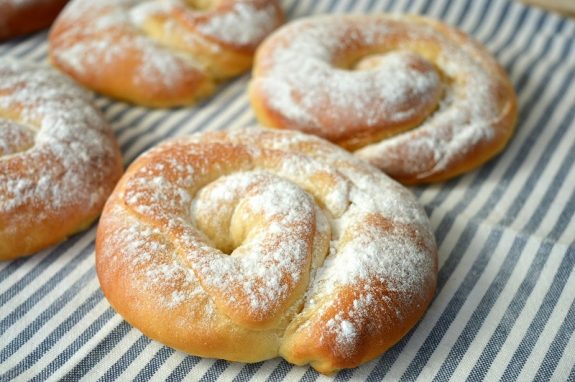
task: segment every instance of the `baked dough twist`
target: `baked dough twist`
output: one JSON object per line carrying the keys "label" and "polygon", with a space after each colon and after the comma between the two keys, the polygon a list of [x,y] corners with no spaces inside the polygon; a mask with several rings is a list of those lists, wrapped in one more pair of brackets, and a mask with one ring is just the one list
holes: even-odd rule
{"label": "baked dough twist", "polygon": [[91,96],[55,70],[32,64],[3,59],[0,63],[0,261],[30,254],[64,239],[68,236],[85,228],[98,216],[106,200],[122,173],[121,155],[108,125],[91,101]]}
{"label": "baked dough twist", "polygon": [[194,1],[176,0],[75,0],[66,7],[55,23],[50,34],[50,58],[53,64],[84,85],[104,94],[138,104],[156,107],[166,107],[190,104],[214,92],[218,81],[240,74],[251,67],[256,46],[274,29],[282,22],[282,12],[277,0],[198,0]]}
{"label": "baked dough twist", "polygon": [[206,133],[163,143],[140,157],[131,165],[108,201],[99,224],[96,245],[96,266],[102,290],[113,307],[129,322],[148,336],[175,348],[197,355],[247,362],[256,362],[280,355],[290,362],[300,365],[308,363],[322,373],[353,367],[376,357],[398,341],[422,316],[433,296],[436,282],[437,249],[426,215],[407,190],[368,164],[321,139],[295,132],[253,129]]}
{"label": "baked dough twist", "polygon": [[67,0],[0,0],[0,41],[34,32],[49,26],[67,2]]}
{"label": "baked dough twist", "polygon": [[275,128],[294,129],[318,135],[338,144],[367,160],[401,182],[408,184],[444,180],[477,167],[503,149],[513,132],[517,114],[516,96],[507,75],[485,49],[465,34],[441,22],[417,16],[348,15],[316,17],[292,22],[271,35],[258,50],[249,92],[256,115],[262,124]]}

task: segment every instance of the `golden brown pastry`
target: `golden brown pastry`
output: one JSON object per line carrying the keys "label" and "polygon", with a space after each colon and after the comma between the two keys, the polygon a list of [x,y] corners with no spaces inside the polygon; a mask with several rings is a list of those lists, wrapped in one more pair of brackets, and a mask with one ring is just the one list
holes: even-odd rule
{"label": "golden brown pastry", "polygon": [[85,228],[95,220],[122,172],[121,156],[116,141],[103,117],[91,102],[91,97],[71,81],[52,69],[32,64],[3,59],[0,63],[0,260],[11,259],[31,254],[43,248],[56,243]]}
{"label": "golden brown pastry", "polygon": [[253,363],[280,355],[293,364],[309,364],[322,373],[354,367],[378,356],[394,344],[422,317],[434,294],[436,282],[437,249],[426,215],[408,191],[375,168],[321,139],[295,132],[258,129],[246,129],[202,134],[165,142],[141,156],[130,166],[106,204],[98,229],[96,244],[96,266],[102,290],[113,307],[129,322],[149,337],[191,354]]}
{"label": "golden brown pastry", "polygon": [[0,41],[3,40],[27,34],[48,27],[56,17],[68,0],[0,0]]}
{"label": "golden brown pastry", "polygon": [[409,184],[444,180],[477,167],[503,149],[513,132],[517,114],[516,96],[507,75],[486,50],[464,33],[438,21],[416,16],[349,15],[345,16],[324,16],[295,21],[275,32],[258,49],[249,91],[252,105],[260,122],[269,127],[298,130],[323,137],[353,152],[403,183]]}
{"label": "golden brown pastry", "polygon": [[251,68],[255,49],[262,39],[282,22],[282,12],[277,0],[216,0],[212,1],[156,0],[75,0],[67,6],[55,23],[50,34],[50,59],[54,65],[84,85],[109,96],[148,106],[165,107],[190,104],[212,93],[219,81],[239,74]]}

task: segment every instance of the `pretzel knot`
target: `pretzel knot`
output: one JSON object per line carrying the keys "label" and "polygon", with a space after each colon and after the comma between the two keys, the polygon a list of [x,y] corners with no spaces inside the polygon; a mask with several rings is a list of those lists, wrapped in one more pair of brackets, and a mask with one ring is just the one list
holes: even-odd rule
{"label": "pretzel knot", "polygon": [[462,173],[480,165],[503,149],[513,132],[517,115],[516,97],[512,85],[504,71],[485,49],[462,32],[438,21],[416,16],[350,15],[316,17],[292,22],[271,35],[258,49],[250,91],[250,98],[258,119],[266,126],[284,129],[294,129],[323,137],[353,152],[401,182],[409,184],[442,180]]}
{"label": "pretzel knot", "polygon": [[109,127],[91,101],[91,97],[68,79],[54,71],[40,66],[5,59],[0,65],[0,261],[30,254],[57,242],[86,227],[98,216],[122,171],[121,154]]}
{"label": "pretzel knot", "polygon": [[170,141],[153,149],[134,162],[120,182],[106,205],[97,234],[97,272],[105,295],[118,312],[147,335],[168,345],[193,354],[247,362],[255,362],[280,355],[296,364],[310,363],[321,372],[328,373],[344,367],[353,367],[377,356],[398,341],[422,316],[434,293],[436,278],[436,247],[426,216],[409,192],[375,169],[325,141],[298,133],[247,129],[204,134]]}
{"label": "pretzel knot", "polygon": [[255,47],[283,21],[282,11],[276,0],[223,0],[219,1],[149,0],[145,1],[129,0],[105,0],[101,1],[77,0],[68,5],[57,20],[50,33],[50,58],[55,65],[81,83],[97,91],[113,97],[148,106],[163,107],[190,104],[212,93],[219,81],[239,74],[251,68]]}

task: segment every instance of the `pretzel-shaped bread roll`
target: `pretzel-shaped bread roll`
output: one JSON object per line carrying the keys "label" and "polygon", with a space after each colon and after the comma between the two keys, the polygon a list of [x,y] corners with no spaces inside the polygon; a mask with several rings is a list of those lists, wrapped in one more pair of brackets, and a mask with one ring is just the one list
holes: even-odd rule
{"label": "pretzel-shaped bread roll", "polygon": [[91,96],[55,70],[33,64],[4,59],[0,64],[0,261],[30,254],[58,242],[90,225],[100,213],[106,200],[122,173],[122,164],[120,152],[110,128],[92,102]]}
{"label": "pretzel-shaped bread roll", "polygon": [[211,1],[157,0],[74,0],[64,10],[55,23],[50,34],[50,59],[54,65],[87,87],[116,98],[147,106],[166,107],[190,104],[211,94],[219,81],[240,74],[251,67],[255,49],[262,39],[282,22],[282,12],[276,0],[215,0]]}
{"label": "pretzel-shaped bread roll", "polygon": [[426,215],[409,192],[376,169],[323,140],[299,133],[257,129],[209,133],[168,141],[145,153],[130,166],[106,205],[97,233],[97,270],[102,289],[113,307],[129,322],[148,336],[175,348],[197,355],[253,363],[280,355],[290,362],[301,365],[309,363],[321,373],[331,373],[339,369],[353,367],[376,357],[398,341],[422,316],[433,297],[436,283],[437,249]]}
{"label": "pretzel-shaped bread roll", "polygon": [[361,15],[325,16],[295,21],[283,27],[266,39],[257,52],[250,89],[250,98],[257,117],[266,126],[284,129],[294,129],[323,137],[351,151],[405,184],[440,181],[470,170],[480,165],[503,149],[513,132],[517,115],[517,100],[512,86],[504,71],[485,49],[465,34],[441,22],[417,16]]}

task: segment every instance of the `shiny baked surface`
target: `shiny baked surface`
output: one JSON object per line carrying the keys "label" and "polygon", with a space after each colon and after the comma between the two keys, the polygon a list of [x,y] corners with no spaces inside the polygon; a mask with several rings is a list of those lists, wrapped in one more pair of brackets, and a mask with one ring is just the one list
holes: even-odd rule
{"label": "shiny baked surface", "polygon": [[[569,380],[575,365],[573,323],[573,254],[575,205],[571,196],[575,194],[573,148],[575,140],[575,91],[572,68],[575,55],[575,23],[514,1],[464,0],[456,1],[352,0],[283,0],[287,20],[329,13],[389,12],[423,14],[457,26],[482,42],[509,73],[521,104],[517,129],[506,150],[479,169],[445,182],[411,188],[418,202],[426,208],[439,248],[438,294],[419,324],[387,353],[357,368],[343,370],[333,378],[340,381],[423,380],[484,381]],[[0,375],[7,380],[76,380],[84,376],[103,381],[159,380],[272,381],[328,381],[309,366],[293,366],[279,358],[252,364],[191,356],[153,341],[122,319],[110,306],[99,287],[94,265],[94,240],[96,231],[94,227],[34,256],[0,263]],[[97,96],[96,101],[117,135],[127,164],[161,140],[203,131],[223,130],[256,123],[245,92],[250,77],[246,74],[221,89],[211,100],[196,107],[173,110],[148,110]],[[37,34],[26,39],[0,44],[0,60],[10,55],[33,61],[47,62],[46,34]]]}
{"label": "shiny baked surface", "polygon": [[132,164],[107,203],[98,228],[96,251],[98,276],[104,293],[114,308],[129,322],[150,337],[191,354],[237,361],[254,362],[281,356],[290,362],[301,365],[309,363],[321,373],[332,373],[342,368],[355,367],[378,356],[398,341],[422,316],[434,295],[436,279],[437,248],[425,214],[407,190],[372,167],[326,141],[299,133],[257,129],[253,128],[179,138],[155,147]]}
{"label": "shiny baked surface", "polygon": [[58,18],[50,32],[50,59],[54,65],[85,86],[109,96],[141,105],[157,107],[167,107],[191,104],[213,93],[220,81],[245,72],[251,67],[256,46],[283,21],[282,9],[276,0],[167,1],[157,0],[75,0],[68,5]]}
{"label": "shiny baked surface", "polygon": [[513,131],[517,116],[516,96],[507,75],[487,50],[462,32],[442,22],[418,16],[377,15],[329,15],[298,20],[286,25],[268,38],[258,50],[250,88],[250,99],[257,117],[264,125],[285,129],[295,129],[323,137],[348,149],[403,183],[410,184],[443,180],[476,168],[504,148]]}
{"label": "shiny baked surface", "polygon": [[2,60],[0,64],[0,259],[4,260],[31,254],[58,242],[90,225],[100,213],[105,201],[122,173],[121,154],[108,124],[93,104],[91,95],[51,68],[16,60]]}

